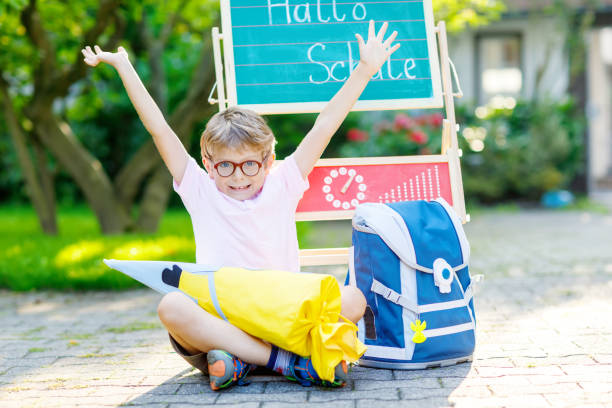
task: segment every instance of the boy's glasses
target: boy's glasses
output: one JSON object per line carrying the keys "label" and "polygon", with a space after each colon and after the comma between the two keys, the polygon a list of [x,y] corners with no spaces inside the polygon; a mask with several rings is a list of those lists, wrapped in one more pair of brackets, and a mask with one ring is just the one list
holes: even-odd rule
{"label": "boy's glasses", "polygon": [[[240,163],[236,163],[231,161],[226,160],[216,163],[213,167],[221,177],[228,177],[232,175],[235,171],[236,167],[239,167],[244,175],[249,176],[254,176],[258,174],[263,164],[255,160],[247,160]],[[263,159],[264,163],[267,157],[267,156]]]}

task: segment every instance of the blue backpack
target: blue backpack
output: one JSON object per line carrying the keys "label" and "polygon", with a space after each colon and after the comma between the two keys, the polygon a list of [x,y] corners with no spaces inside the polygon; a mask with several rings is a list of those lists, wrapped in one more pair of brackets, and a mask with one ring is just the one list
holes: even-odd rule
{"label": "blue backpack", "polygon": [[435,201],[414,201],[385,204],[368,203],[358,206],[353,218],[352,250],[347,281],[361,290],[367,299],[366,315],[358,324],[360,340],[369,348],[358,363],[364,366],[397,369],[421,369],[436,366],[445,366],[471,360],[475,345],[475,318],[470,275],[468,270],[469,246],[460,221],[450,206],[442,198]]}

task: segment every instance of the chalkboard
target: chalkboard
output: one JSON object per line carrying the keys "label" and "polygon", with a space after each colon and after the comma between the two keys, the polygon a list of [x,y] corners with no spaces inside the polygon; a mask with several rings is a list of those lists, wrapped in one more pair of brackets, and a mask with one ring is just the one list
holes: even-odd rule
{"label": "chalkboard", "polygon": [[369,83],[355,106],[355,110],[400,109],[442,107],[442,96],[437,48],[435,38],[431,0],[221,0],[224,55],[229,106],[240,105],[264,113],[317,112],[333,97],[359,61],[359,50],[354,34],[359,33],[366,40],[369,20],[374,20],[377,30],[386,20],[389,24],[387,35],[397,30],[397,40],[401,45]]}

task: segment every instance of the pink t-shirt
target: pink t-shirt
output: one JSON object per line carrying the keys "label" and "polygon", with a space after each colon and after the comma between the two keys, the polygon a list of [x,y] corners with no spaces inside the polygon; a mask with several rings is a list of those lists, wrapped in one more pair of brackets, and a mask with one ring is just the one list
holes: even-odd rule
{"label": "pink t-shirt", "polygon": [[289,156],[284,161],[274,168],[266,178],[261,192],[251,199],[243,201],[236,200],[220,192],[214,182],[193,158],[189,159],[181,184],[174,183],[174,189],[178,193],[191,217],[196,245],[196,262],[217,269],[224,266],[240,267],[250,269],[269,269],[299,272],[297,235],[295,221],[295,212],[297,205],[308,185],[308,181],[303,179],[293,156]]}

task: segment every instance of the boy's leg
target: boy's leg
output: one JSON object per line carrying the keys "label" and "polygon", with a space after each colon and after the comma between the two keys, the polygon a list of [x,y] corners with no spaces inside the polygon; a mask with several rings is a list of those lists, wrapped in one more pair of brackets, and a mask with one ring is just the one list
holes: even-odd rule
{"label": "boy's leg", "polygon": [[185,295],[179,292],[171,292],[163,297],[158,307],[158,315],[172,337],[189,353],[195,354],[216,349],[221,349],[237,356],[246,362],[258,365],[267,365],[271,350],[270,345],[248,334],[227,322],[214,316],[207,312]]}
{"label": "boy's leg", "polygon": [[361,290],[354,286],[343,286],[340,288],[341,292],[341,315],[353,322],[356,323],[363,317],[367,304],[365,297],[361,291]]}

